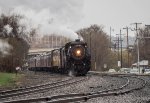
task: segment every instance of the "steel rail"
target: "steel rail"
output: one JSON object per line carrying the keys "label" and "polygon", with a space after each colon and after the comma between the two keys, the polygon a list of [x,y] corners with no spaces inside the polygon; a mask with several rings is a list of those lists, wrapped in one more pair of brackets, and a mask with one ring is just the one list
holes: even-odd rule
{"label": "steel rail", "polygon": [[69,79],[62,80],[55,82],[42,84],[40,85],[30,86],[28,87],[15,89],[3,91],[0,92],[0,95],[3,95],[9,93],[21,91],[25,90],[30,89],[36,88],[49,85],[52,85],[63,82],[70,80],[72,78],[67,78]]}
{"label": "steel rail", "polygon": [[[52,89],[60,87],[66,85],[68,85],[73,84],[84,80],[87,78],[82,78],[84,79],[75,80],[77,81],[72,81],[70,82],[71,79],[65,80],[67,81],[64,80],[63,82],[55,83],[56,84],[48,87],[45,87],[41,88],[43,87],[39,88],[35,88],[30,90],[24,91],[23,92],[21,91],[18,92],[5,95],[1,95],[0,98],[6,99],[6,98],[20,95],[32,93],[33,95],[33,93],[44,92],[48,90],[48,89]],[[72,78],[72,80],[73,80],[73,79]],[[61,83],[62,83],[62,84],[61,85]]]}

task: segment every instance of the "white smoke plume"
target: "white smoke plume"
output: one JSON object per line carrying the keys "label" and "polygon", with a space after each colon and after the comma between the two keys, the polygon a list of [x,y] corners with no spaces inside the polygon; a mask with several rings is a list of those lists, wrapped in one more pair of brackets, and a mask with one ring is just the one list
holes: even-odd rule
{"label": "white smoke plume", "polygon": [[[70,28],[74,25],[76,25],[76,23],[80,22],[81,19],[83,15],[82,14],[82,10],[84,2],[84,0],[44,0],[36,0],[36,2],[31,0],[6,0],[5,3],[2,1],[0,1],[0,6],[3,8],[11,8],[15,9],[12,11],[18,14],[25,15],[25,19],[24,19],[19,23],[27,25],[26,26],[28,31],[32,28],[37,28],[38,30],[38,34],[43,35],[51,34],[55,34],[62,35],[71,39],[72,40],[77,39],[78,37],[78,35]],[[6,3],[8,4],[5,4]]]}
{"label": "white smoke plume", "polygon": [[2,56],[9,55],[10,49],[12,49],[12,47],[8,44],[7,40],[0,39],[0,54],[1,52]]}
{"label": "white smoke plume", "polygon": [[13,28],[9,25],[7,25],[9,24],[5,25],[3,30],[5,31],[3,32],[6,32],[8,36],[10,33],[11,33]]}

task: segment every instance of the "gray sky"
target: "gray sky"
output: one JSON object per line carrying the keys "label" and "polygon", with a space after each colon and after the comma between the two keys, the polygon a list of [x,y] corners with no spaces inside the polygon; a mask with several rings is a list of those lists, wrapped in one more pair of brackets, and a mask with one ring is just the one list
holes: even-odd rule
{"label": "gray sky", "polygon": [[125,27],[125,26],[129,26],[133,27],[133,26],[129,24],[136,22],[140,22],[144,24],[150,24],[150,11],[149,13],[150,8],[149,3],[150,5],[150,0],[86,0],[85,2],[84,11],[85,19],[83,25],[94,24],[92,23],[101,24],[105,27],[105,29],[108,33],[109,31],[110,25],[115,30],[114,34],[117,33],[119,33],[119,29]]}
{"label": "gray sky", "polygon": [[[30,19],[27,20],[30,21],[30,26],[34,26],[41,23],[43,21],[45,22],[40,25],[44,28],[40,30],[42,30],[47,32],[52,31],[57,31],[56,28],[61,27],[58,29],[66,29],[70,31],[72,29],[73,31],[77,30],[81,28],[88,27],[92,24],[96,24],[104,26],[104,29],[108,34],[109,32],[110,25],[113,29],[114,27],[114,32],[111,34],[114,34],[119,33],[119,29],[124,27],[127,26],[133,26],[129,24],[136,22],[142,22],[143,24],[142,26],[146,24],[150,24],[150,11],[149,13],[150,8],[149,3],[150,5],[150,0],[0,0],[0,6],[1,10],[0,12],[13,8],[18,12],[22,14],[26,15],[26,17]],[[47,30],[49,25],[51,29]],[[27,24],[29,23],[28,21]]]}

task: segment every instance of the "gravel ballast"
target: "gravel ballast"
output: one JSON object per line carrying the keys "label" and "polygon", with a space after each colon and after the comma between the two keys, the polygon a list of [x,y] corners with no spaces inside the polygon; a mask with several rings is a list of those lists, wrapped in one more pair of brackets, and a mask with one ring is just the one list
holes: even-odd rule
{"label": "gravel ballast", "polygon": [[[42,93],[37,93],[29,95],[24,96],[20,96],[19,99],[24,99],[44,97],[58,95],[62,94],[77,93],[83,93],[94,92],[104,90],[109,88],[109,89],[118,87],[123,85],[127,82],[126,79],[113,76],[114,77],[108,76],[103,76],[91,75],[93,76],[85,77],[73,77],[76,79],[83,78],[87,78],[86,80],[72,85],[68,85],[61,87],[48,90],[46,92]],[[130,93],[120,95],[116,96],[107,96],[90,99],[87,101],[85,102],[90,103],[150,103],[147,101],[150,101],[150,77],[148,76],[140,76],[140,78],[142,78],[147,81],[146,87],[140,90],[134,91]],[[35,85],[48,82],[52,82],[64,79],[68,77],[68,76],[56,74],[44,73],[40,73],[32,74],[32,72],[28,72],[24,81],[20,83],[22,87],[27,86]],[[134,79],[130,81],[134,82],[128,86],[132,88],[137,85],[137,86],[141,84],[138,80]],[[12,97],[14,98],[10,98],[9,100],[16,99],[19,97]]]}

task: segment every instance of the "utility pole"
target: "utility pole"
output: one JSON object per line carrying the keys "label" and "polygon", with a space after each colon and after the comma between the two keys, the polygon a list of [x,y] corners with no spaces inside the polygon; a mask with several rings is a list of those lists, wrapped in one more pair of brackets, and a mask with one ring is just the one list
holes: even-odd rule
{"label": "utility pole", "polygon": [[[120,36],[118,36],[118,56],[119,58],[119,43],[120,41],[120,49],[121,47],[120,51],[120,66],[122,69],[122,60],[123,62],[122,57],[122,40],[123,42],[121,35],[122,35],[121,32],[121,28],[120,30],[120,34],[115,34]],[[120,39],[121,40],[119,40],[119,39]],[[119,59],[118,59],[118,60],[119,60]]]}
{"label": "utility pole", "polygon": [[111,26],[110,28],[110,43],[111,41]]}
{"label": "utility pole", "polygon": [[[91,40],[91,36],[92,32],[90,32],[89,39],[90,51],[91,56],[92,55],[92,51],[91,48],[92,50]],[[91,59],[91,63],[93,63],[94,61],[92,57]],[[93,65],[91,66],[94,71]],[[95,63],[93,64],[96,65]],[[94,57],[94,59],[95,59],[95,58]]]}
{"label": "utility pole", "polygon": [[119,42],[120,42],[119,38],[119,34],[115,34],[118,35],[118,38],[115,39],[118,39],[113,41],[117,41],[117,46],[118,44],[117,48],[118,46],[117,50],[118,48],[118,67],[122,66],[120,64],[120,59],[119,46]]}
{"label": "utility pole", "polygon": [[128,54],[127,56],[128,60],[127,58],[128,62],[128,68],[129,66],[129,45],[128,36],[128,32],[129,28],[127,27],[122,29],[126,29],[127,31],[127,54]]}
{"label": "utility pole", "polygon": [[137,61],[137,67],[139,71],[139,75],[140,73],[139,60],[140,55],[139,57],[140,53],[139,55],[139,40],[138,29],[138,25],[143,23],[132,23],[135,24],[136,28],[135,28],[137,39],[137,43],[136,41],[137,45],[137,56],[138,54]]}
{"label": "utility pole", "polygon": [[111,49],[111,26],[110,28],[110,51]]}
{"label": "utility pole", "polygon": [[91,52],[91,48],[92,50],[91,45],[91,32],[90,35],[90,54]]}
{"label": "utility pole", "polygon": [[122,36],[121,32],[121,28],[120,31],[120,38],[121,50],[121,69],[122,67],[122,61],[123,63],[122,58],[122,39],[121,34]]}
{"label": "utility pole", "polygon": [[[120,60],[120,55],[119,55],[119,36],[118,36],[118,65]],[[119,65],[118,66],[119,66]]]}
{"label": "utility pole", "polygon": [[110,51],[111,49],[111,37],[112,31],[113,31],[115,30],[110,27]]}
{"label": "utility pole", "polygon": [[[95,48],[95,71],[97,68],[97,62],[96,59],[97,61],[96,55],[97,57],[97,48]],[[95,35],[95,41],[96,39],[96,33]],[[96,41],[95,44],[96,46]]]}

